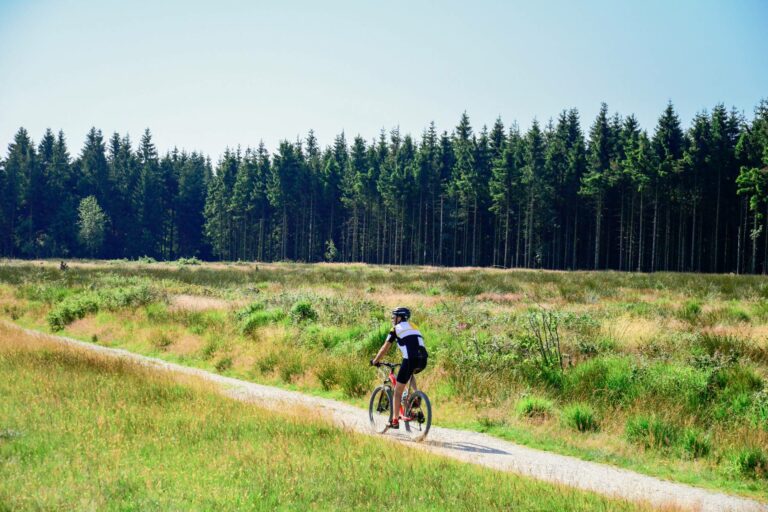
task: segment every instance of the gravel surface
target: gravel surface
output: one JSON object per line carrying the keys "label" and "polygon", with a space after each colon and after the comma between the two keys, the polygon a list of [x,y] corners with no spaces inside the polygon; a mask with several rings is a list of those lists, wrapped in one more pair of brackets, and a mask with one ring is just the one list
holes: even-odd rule
{"label": "gravel surface", "polygon": [[[676,506],[699,511],[757,511],[768,512],[768,504],[667,481],[611,466],[521,446],[480,433],[436,427],[432,427],[426,440],[414,443],[403,431],[387,433],[383,437],[455,459],[569,486],[630,500],[647,502],[660,507]],[[262,407],[277,409],[299,406],[315,410],[323,417],[330,418],[342,428],[372,435],[366,411],[350,405],[324,398],[308,396],[301,393],[247,382],[133,353],[120,349],[109,348],[59,336],[54,336],[5,324],[37,338],[55,341],[64,345],[79,347],[110,356],[127,358],[155,368],[198,377],[219,385],[222,393],[239,400],[258,403]]]}

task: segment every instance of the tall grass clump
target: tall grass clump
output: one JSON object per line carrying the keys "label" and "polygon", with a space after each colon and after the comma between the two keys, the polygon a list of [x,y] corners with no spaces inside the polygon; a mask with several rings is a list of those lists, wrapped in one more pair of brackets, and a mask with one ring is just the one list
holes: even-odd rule
{"label": "tall grass clump", "polygon": [[680,441],[683,451],[692,458],[699,458],[707,456],[710,453],[712,446],[711,438],[700,430],[693,427],[689,427],[683,430]]}
{"label": "tall grass clump", "polygon": [[742,475],[752,478],[768,479],[768,456],[764,450],[758,447],[745,448],[736,453],[734,458],[735,466]]}
{"label": "tall grass clump", "polygon": [[282,381],[286,383],[291,383],[297,377],[304,373],[305,367],[303,362],[299,354],[291,353],[284,356],[278,364],[279,375]]}
{"label": "tall grass clump", "polygon": [[690,323],[695,323],[700,317],[702,311],[701,302],[696,299],[690,299],[684,303],[678,312],[678,317]]}
{"label": "tall grass clump", "polygon": [[627,421],[625,431],[627,439],[631,442],[642,445],[647,448],[657,448],[655,449],[667,448],[673,445],[677,442],[679,435],[679,431],[677,427],[654,415],[638,415],[630,417]]}
{"label": "tall grass clump", "polygon": [[357,362],[348,359],[344,364],[339,364],[339,384],[345,396],[353,398],[364,396],[370,389],[372,381],[372,376],[369,368]]}
{"label": "tall grass clump", "polygon": [[563,421],[567,426],[580,432],[587,432],[599,430],[599,423],[595,411],[590,405],[583,403],[576,403],[568,406],[563,410],[562,415]]}
{"label": "tall grass clump", "polygon": [[551,416],[554,410],[554,406],[551,400],[542,397],[534,396],[523,397],[517,404],[516,409],[519,415],[530,418],[542,419]]}
{"label": "tall grass clump", "polygon": [[607,355],[593,358],[577,365],[565,374],[565,391],[570,396],[583,399],[596,398],[612,403],[627,403],[637,395],[638,390],[637,385],[640,373],[639,369],[635,361],[630,356],[621,356]]}

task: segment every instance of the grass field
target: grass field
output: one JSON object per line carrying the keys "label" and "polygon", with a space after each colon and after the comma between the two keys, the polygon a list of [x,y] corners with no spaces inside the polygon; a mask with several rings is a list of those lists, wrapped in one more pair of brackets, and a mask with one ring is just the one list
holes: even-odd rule
{"label": "grass field", "polygon": [[[122,262],[79,262],[63,273],[55,262],[5,262],[0,263],[0,315],[27,327],[60,332],[91,342],[121,347],[247,379],[342,399],[362,406],[375,374],[365,364],[379,346],[387,329],[388,310],[397,305],[409,305],[430,349],[430,366],[419,383],[433,398],[436,424],[485,431],[517,442],[714,489],[768,499],[768,280],[761,276],[521,271],[349,265],[152,263]],[[560,349],[537,336],[547,328],[558,335]]]}
{"label": "grass field", "polygon": [[290,410],[278,415],[223,397],[199,381],[160,374],[127,362],[43,343],[0,328],[0,510],[349,510],[379,510],[393,506],[396,498],[402,508],[428,510],[642,510],[647,508],[431,456],[401,445],[339,430],[323,422],[308,420],[302,410]]}

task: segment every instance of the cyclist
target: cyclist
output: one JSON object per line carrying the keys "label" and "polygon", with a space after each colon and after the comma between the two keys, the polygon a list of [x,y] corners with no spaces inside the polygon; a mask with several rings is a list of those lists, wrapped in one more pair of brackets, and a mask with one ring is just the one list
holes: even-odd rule
{"label": "cyclist", "polygon": [[422,371],[427,365],[428,355],[422,335],[415,325],[409,322],[411,314],[410,309],[403,307],[397,307],[391,312],[392,328],[375,358],[371,359],[370,364],[378,366],[380,360],[389,350],[395,341],[404,356],[396,379],[397,383],[394,392],[394,414],[389,424],[390,428],[399,429],[401,397],[410,379],[414,378],[414,387],[417,387],[414,375]]}

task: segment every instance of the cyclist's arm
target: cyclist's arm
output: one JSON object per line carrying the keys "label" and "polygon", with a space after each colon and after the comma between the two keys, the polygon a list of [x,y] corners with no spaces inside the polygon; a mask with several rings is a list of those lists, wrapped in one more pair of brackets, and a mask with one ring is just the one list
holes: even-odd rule
{"label": "cyclist's arm", "polygon": [[395,339],[394,333],[390,332],[376,356],[372,361],[372,364],[377,364],[381,359],[389,350],[393,343]]}

